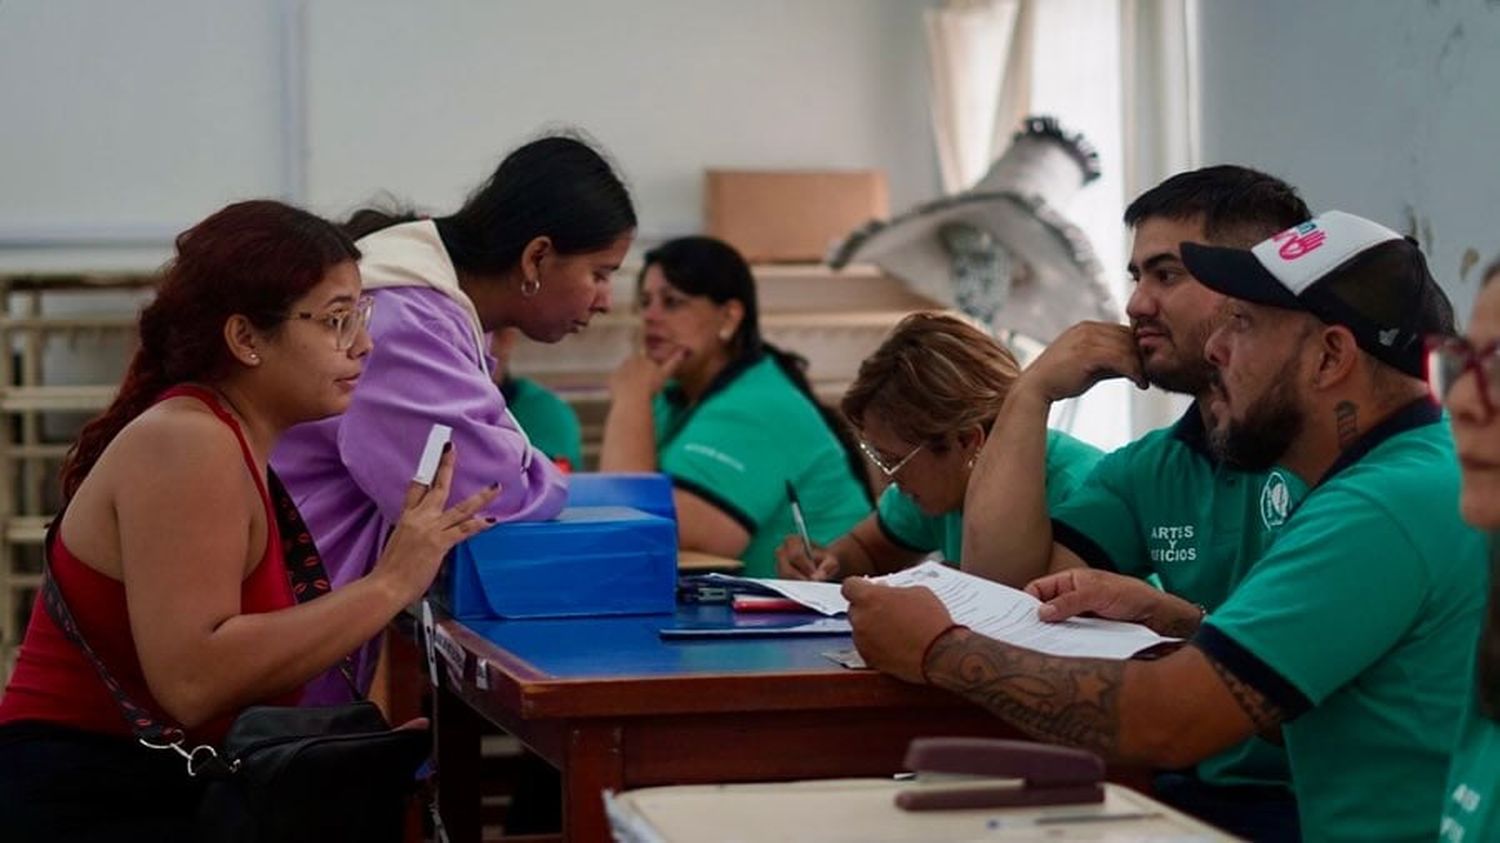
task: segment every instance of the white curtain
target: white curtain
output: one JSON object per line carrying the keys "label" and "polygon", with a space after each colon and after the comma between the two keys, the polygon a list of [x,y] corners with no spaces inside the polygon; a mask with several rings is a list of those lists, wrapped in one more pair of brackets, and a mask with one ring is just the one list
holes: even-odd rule
{"label": "white curtain", "polygon": [[[1124,179],[1125,196],[1131,199],[1173,174],[1201,166],[1198,22],[1198,0],[1121,0],[1121,60]],[[1135,435],[1172,423],[1185,409],[1190,399],[1154,389],[1133,396],[1130,421]]]}
{"label": "white curtain", "polygon": [[[1121,42],[1119,0],[1042,0],[1033,7],[1031,107],[1034,113],[1055,116],[1068,131],[1082,133],[1098,154],[1101,177],[1078,192],[1061,211],[1086,233],[1103,268],[1104,280],[1118,304],[1128,296],[1125,235],[1121,221],[1124,201],[1119,71]],[[1105,449],[1119,447],[1134,437],[1130,422],[1131,386],[1121,379],[1100,383],[1078,398],[1055,405],[1051,424]]]}
{"label": "white curtain", "polygon": [[[1197,18],[1198,0],[948,0],[940,7],[924,12],[930,65],[932,117],[944,190],[948,194],[971,187],[1005,148],[1023,116],[1033,111],[1058,117],[1068,129],[1082,132],[1098,149],[1103,177],[1079,193],[1065,213],[1087,232],[1122,306],[1130,290],[1124,273],[1129,241],[1120,218],[1125,203],[1173,173],[1199,166],[1199,135]],[[1122,381],[1098,385],[1079,401],[1057,407],[1054,422],[1103,447],[1113,447],[1178,418],[1187,401],[1155,389],[1142,393]]]}
{"label": "white curtain", "polygon": [[972,187],[1003,149],[1029,107],[1030,75],[1028,8],[1036,0],[948,0],[943,7],[924,11],[929,60],[933,126],[944,192],[950,194]]}

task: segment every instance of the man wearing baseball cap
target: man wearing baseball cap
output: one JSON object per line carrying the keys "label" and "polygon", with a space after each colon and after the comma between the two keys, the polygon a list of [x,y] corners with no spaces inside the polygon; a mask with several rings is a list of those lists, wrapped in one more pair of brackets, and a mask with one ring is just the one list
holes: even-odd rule
{"label": "man wearing baseball cap", "polygon": [[1061,572],[1027,587],[1051,607],[1043,616],[1054,620],[1087,611],[1167,629],[1197,625],[1187,646],[1159,660],[1122,662],[1045,656],[957,628],[931,592],[846,581],[857,645],[868,663],[912,681],[929,681],[977,701],[1037,738],[1084,746],[1119,761],[1183,767],[1255,732],[1283,732],[1306,840],[1431,839],[1477,632],[1487,557],[1484,540],[1457,515],[1458,475],[1450,434],[1421,379],[1421,335],[1452,330],[1452,312],[1415,244],[1368,220],[1332,211],[1244,250],[1182,244],[1183,263],[1200,282],[1231,297],[1223,320],[1205,345],[1220,382],[1210,402],[1210,444],[1226,463],[1254,470],[1274,463],[1297,474],[1311,489],[1227,600],[1204,619],[1179,599],[1146,590],[1098,589],[1098,579]]}
{"label": "man wearing baseball cap", "polygon": [[[1212,395],[1212,372],[1202,348],[1217,321],[1224,297],[1198,283],[1181,264],[1182,241],[1246,248],[1313,215],[1293,187],[1272,175],[1237,165],[1215,165],[1173,175],[1134,198],[1123,214],[1130,236],[1128,326],[1093,322],[1076,324],[1055,339],[1012,385],[969,480],[965,508],[963,570],[1019,588],[1051,572],[1082,566],[1128,576],[1109,579],[1120,588],[1150,589],[1149,576],[1165,591],[1209,612],[1221,604],[1268,545],[1307,489],[1300,479],[1284,470],[1244,471],[1225,466],[1208,448],[1206,406]],[[1182,770],[1159,771],[1152,781],[1155,797],[1248,840],[1298,840],[1297,813],[1284,749],[1253,737]],[[1194,399],[1175,423],[1149,432],[1105,456],[1083,483],[1058,502],[1047,487],[1045,459],[1049,417],[1055,402],[1081,394],[1102,377],[1121,376]]]}

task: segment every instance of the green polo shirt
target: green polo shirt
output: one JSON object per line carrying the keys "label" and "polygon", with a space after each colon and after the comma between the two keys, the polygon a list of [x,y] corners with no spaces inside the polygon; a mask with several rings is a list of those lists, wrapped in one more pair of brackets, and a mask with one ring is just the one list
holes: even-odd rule
{"label": "green polo shirt", "polygon": [[[1306,485],[1293,473],[1279,469],[1250,473],[1223,466],[1210,452],[1202,416],[1195,401],[1174,425],[1151,432],[1102,458],[1085,484],[1052,512],[1055,540],[1095,567],[1144,579],[1154,575],[1164,590],[1212,611],[1228,596],[1267,547],[1306,492]],[[1283,749],[1254,736],[1196,765],[1197,778],[1212,785],[1287,785],[1290,775]]]}
{"label": "green polo shirt", "polygon": [[1477,649],[1475,681],[1453,751],[1438,837],[1445,843],[1474,843],[1480,841],[1500,840],[1500,763],[1500,717],[1486,716],[1480,702],[1488,693],[1492,710],[1500,705],[1500,547],[1496,543],[1500,534],[1491,533],[1490,545],[1488,616]]}
{"label": "green polo shirt", "polygon": [[[918,553],[941,551],[945,560],[956,566],[961,559],[962,533],[962,509],[934,516],[926,515],[913,500],[893,483],[888,485],[879,498],[877,510],[877,523],[888,540],[899,546]],[[1103,454],[1100,450],[1063,432],[1050,429],[1047,434],[1046,485],[1046,499],[1049,510],[1056,508],[1084,481]]]}
{"label": "green polo shirt", "polygon": [[1210,454],[1203,422],[1195,402],[1175,425],[1154,431],[1104,457],[1082,489],[1051,511],[1055,539],[1093,566],[1140,578],[1156,574],[1166,591],[1212,610],[1227,598],[1306,493],[1305,483],[1289,471],[1245,472],[1224,466]]}
{"label": "green polo shirt", "polygon": [[1500,809],[1496,806],[1500,798],[1500,723],[1484,716],[1476,709],[1476,698],[1471,695],[1453,752],[1443,803],[1439,839],[1445,843],[1472,843],[1500,840]]}
{"label": "green polo shirt", "polygon": [[502,392],[510,410],[535,447],[554,461],[573,471],[583,470],[581,426],[576,412],[569,404],[554,393],[534,381],[524,378],[509,378],[502,386]]}
{"label": "green polo shirt", "polygon": [[1228,599],[1209,616],[1192,643],[1287,714],[1282,729],[1306,840],[1431,840],[1434,832],[1456,728],[1468,697],[1488,559],[1483,537],[1460,520],[1458,509],[1459,471],[1449,430],[1436,406],[1422,399],[1395,413],[1350,447],[1306,498]]}
{"label": "green polo shirt", "polygon": [[812,541],[824,545],[843,535],[871,509],[862,480],[856,477],[846,452],[813,403],[788,378],[769,354],[728,366],[693,407],[686,407],[672,385],[654,400],[654,417],[660,471],[671,476],[675,485],[708,501],[736,520],[750,535],[750,542],[741,555],[747,577],[775,577],[774,550],[786,536],[796,532],[784,484],[790,480],[798,496]]}

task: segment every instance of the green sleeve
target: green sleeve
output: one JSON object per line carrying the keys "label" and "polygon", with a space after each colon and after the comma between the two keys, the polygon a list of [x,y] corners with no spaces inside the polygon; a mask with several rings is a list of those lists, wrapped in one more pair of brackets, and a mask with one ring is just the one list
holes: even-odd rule
{"label": "green sleeve", "polygon": [[1046,481],[1046,499],[1049,512],[1054,511],[1083,483],[1103,456],[1103,452],[1097,448],[1060,431],[1049,429],[1047,434]]}
{"label": "green sleeve", "polygon": [[576,411],[565,401],[546,387],[528,379],[517,378],[516,383],[517,400],[510,408],[517,420],[539,450],[555,461],[565,460],[573,471],[582,471],[582,436],[581,427]]}
{"label": "green sleeve", "polygon": [[764,415],[728,402],[719,401],[699,407],[659,453],[659,469],[672,477],[675,485],[700,497],[724,511],[753,534],[786,502],[781,466],[767,464],[778,453],[772,432],[767,429]]}
{"label": "green sleeve", "polygon": [[1135,477],[1132,445],[1128,445],[1101,458],[1083,481],[1074,487],[1065,500],[1050,506],[1054,540],[1078,555],[1091,566],[1143,578],[1153,572],[1149,564],[1143,529],[1134,505],[1133,497],[1139,478]]}
{"label": "green sleeve", "polygon": [[923,514],[916,504],[895,485],[891,484],[885,488],[877,503],[877,522],[885,536],[894,543],[914,552],[927,553],[941,548],[943,540],[938,521]]}
{"label": "green sleeve", "polygon": [[1316,705],[1354,679],[1391,649],[1421,616],[1432,590],[1420,547],[1408,536],[1402,523],[1370,496],[1342,488],[1312,494],[1224,603],[1211,614],[1195,641],[1226,667],[1292,714]]}

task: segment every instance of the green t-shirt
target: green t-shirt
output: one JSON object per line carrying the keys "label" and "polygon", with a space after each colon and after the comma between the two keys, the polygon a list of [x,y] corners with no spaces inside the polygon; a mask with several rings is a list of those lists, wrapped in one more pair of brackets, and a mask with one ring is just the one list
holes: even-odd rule
{"label": "green t-shirt", "polygon": [[[1055,540],[1095,567],[1145,579],[1169,592],[1212,611],[1228,597],[1306,494],[1306,484],[1290,471],[1245,472],[1224,466],[1211,455],[1201,414],[1195,402],[1174,425],[1154,431],[1103,457],[1085,483],[1062,504],[1051,509]],[[1290,776],[1284,749],[1255,736],[1197,764],[1199,779],[1212,785],[1287,785]]]}
{"label": "green t-shirt", "polygon": [[1202,419],[1195,402],[1174,426],[1157,430],[1103,457],[1083,487],[1051,512],[1056,540],[1093,566],[1140,578],[1156,573],[1165,591],[1212,610],[1228,597],[1306,493],[1306,486],[1294,473],[1275,468],[1267,472],[1245,472],[1224,466],[1209,453]]}
{"label": "green t-shirt", "polygon": [[534,381],[524,378],[511,378],[506,381],[502,388],[508,408],[536,448],[553,460],[573,471],[582,471],[582,439],[581,426],[576,412],[568,403],[552,392]]}
{"label": "green t-shirt", "polygon": [[740,557],[745,563],[745,577],[775,577],[774,550],[787,535],[796,533],[784,484],[790,480],[798,496],[812,541],[825,545],[842,535],[869,512],[870,504],[862,480],[856,477],[846,452],[813,403],[789,380],[769,354],[728,367],[692,408],[684,407],[671,386],[655,399],[654,413],[660,471],[671,476],[675,485],[708,501],[739,522],[750,533],[750,542]]}
{"label": "green t-shirt", "polygon": [[1301,504],[1230,597],[1208,617],[1193,643],[1287,713],[1282,729],[1306,840],[1431,840],[1457,725],[1469,694],[1473,647],[1477,636],[1487,561],[1483,537],[1460,521],[1457,505],[1459,474],[1450,432],[1437,407],[1424,399],[1396,413],[1352,446]]}
{"label": "green t-shirt", "polygon": [[[956,565],[961,561],[962,532],[962,510],[934,516],[927,515],[894,482],[885,488],[878,501],[877,522],[885,536],[893,543],[913,551],[923,553],[941,551],[947,562]],[[1083,481],[1103,454],[1098,449],[1063,432],[1049,429],[1046,442],[1046,499],[1049,510],[1058,507]]]}
{"label": "green t-shirt", "polygon": [[1500,796],[1500,723],[1484,716],[1476,709],[1476,699],[1472,693],[1453,753],[1442,810],[1439,838],[1444,843],[1476,843],[1500,840],[1500,810],[1496,807]]}

